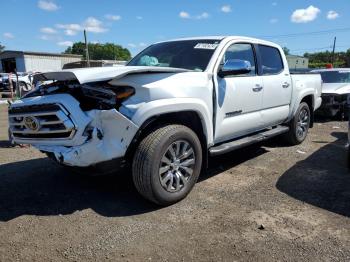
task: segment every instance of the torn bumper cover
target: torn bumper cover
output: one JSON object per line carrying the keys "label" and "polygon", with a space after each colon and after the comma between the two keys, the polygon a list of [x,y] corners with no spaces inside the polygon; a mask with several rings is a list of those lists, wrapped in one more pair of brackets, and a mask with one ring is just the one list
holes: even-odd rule
{"label": "torn bumper cover", "polygon": [[320,113],[333,117],[337,115],[339,113],[346,113],[347,94],[329,94],[325,93],[327,94],[322,94],[322,102],[321,106],[318,111]]}
{"label": "torn bumper cover", "polygon": [[[9,116],[12,135],[15,142],[22,143],[31,144],[39,150],[50,153],[55,156],[56,160],[60,163],[66,165],[80,167],[86,167],[114,159],[124,157],[127,149],[138,129],[134,123],[120,113],[116,109],[106,110],[93,110],[84,112],[80,109],[79,104],[74,98],[65,94],[60,95],[54,95],[37,98],[33,104],[33,99],[28,100],[24,99],[18,103],[12,105],[9,112]],[[45,125],[44,112],[36,111],[23,114],[19,113],[19,107],[24,107],[41,108],[48,104],[58,105],[65,111],[65,117],[59,112],[56,116],[63,119],[63,127],[70,120],[73,124],[73,135],[63,139],[57,137],[58,131],[53,129],[58,127],[56,126]],[[30,130],[31,126],[29,120],[35,120],[39,126],[34,128],[37,130]],[[32,137],[23,137],[22,134],[31,134]],[[24,126],[19,126],[22,122]]]}

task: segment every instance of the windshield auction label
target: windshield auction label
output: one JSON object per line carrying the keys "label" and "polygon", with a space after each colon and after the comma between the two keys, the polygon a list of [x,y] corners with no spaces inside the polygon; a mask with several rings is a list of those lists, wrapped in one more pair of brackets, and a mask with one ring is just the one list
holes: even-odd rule
{"label": "windshield auction label", "polygon": [[198,49],[205,49],[212,50],[216,49],[219,44],[215,44],[203,43],[199,43],[193,48]]}

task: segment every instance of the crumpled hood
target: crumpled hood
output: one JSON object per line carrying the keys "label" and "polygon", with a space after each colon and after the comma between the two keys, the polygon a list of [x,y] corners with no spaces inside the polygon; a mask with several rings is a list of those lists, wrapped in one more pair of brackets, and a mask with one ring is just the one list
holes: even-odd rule
{"label": "crumpled hood", "polygon": [[106,67],[84,68],[64,70],[55,72],[49,72],[38,74],[34,76],[34,82],[41,81],[54,80],[63,81],[74,80],[78,80],[80,84],[82,84],[90,82],[105,81],[113,79],[118,79],[123,77],[129,74],[142,73],[177,73],[191,71],[189,70],[176,68],[162,67],[156,67],[134,66],[123,66],[119,67]]}
{"label": "crumpled hood", "polygon": [[322,88],[322,93],[327,94],[340,94],[338,95],[350,93],[350,83],[323,83]]}

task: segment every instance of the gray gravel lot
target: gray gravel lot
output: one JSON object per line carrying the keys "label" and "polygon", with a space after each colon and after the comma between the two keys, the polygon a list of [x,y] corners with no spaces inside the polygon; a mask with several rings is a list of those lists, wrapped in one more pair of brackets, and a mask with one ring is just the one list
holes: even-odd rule
{"label": "gray gravel lot", "polygon": [[203,175],[190,195],[183,201],[170,207],[160,208],[142,199],[137,193],[127,172],[119,176],[101,177],[87,177],[76,175],[52,162],[34,148],[10,147],[7,141],[7,125],[6,106],[0,107],[0,261],[86,261],[251,261],[350,261],[350,174],[346,166],[346,122],[318,122],[310,132],[306,142],[299,146],[287,147],[277,140],[212,159],[208,171]]}

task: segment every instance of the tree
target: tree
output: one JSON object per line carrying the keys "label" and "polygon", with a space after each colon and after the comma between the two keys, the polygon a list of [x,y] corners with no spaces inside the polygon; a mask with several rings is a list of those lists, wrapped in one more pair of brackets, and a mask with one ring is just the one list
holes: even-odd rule
{"label": "tree", "polygon": [[[89,55],[91,60],[129,60],[131,57],[130,51],[127,49],[119,45],[111,43],[100,44],[98,43],[94,44],[89,42],[88,46],[89,50]],[[82,42],[77,42],[72,45],[73,46],[67,48],[64,53],[69,54],[76,54],[81,55],[85,58],[86,54],[85,49],[85,44]]]}
{"label": "tree", "polygon": [[289,55],[290,53],[290,49],[286,48],[288,47],[284,47],[282,48],[285,54],[285,55]]}
{"label": "tree", "polygon": [[[309,67],[312,68],[322,68],[326,67],[326,65],[332,62],[332,52],[328,51],[324,51],[326,52],[306,53],[303,55],[308,58],[309,58]],[[333,66],[336,67],[349,67],[350,65],[350,49],[346,52],[335,52],[334,57],[334,61]]]}
{"label": "tree", "polygon": [[1,42],[0,45],[0,52],[4,51],[5,47],[6,46],[1,45]]}

